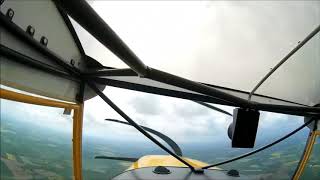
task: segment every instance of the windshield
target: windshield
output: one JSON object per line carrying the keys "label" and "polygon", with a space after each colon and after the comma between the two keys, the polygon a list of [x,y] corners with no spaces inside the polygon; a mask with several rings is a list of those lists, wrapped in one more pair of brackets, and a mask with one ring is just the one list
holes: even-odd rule
{"label": "windshield", "polygon": [[[228,126],[232,121],[232,117],[226,115],[203,106],[191,101],[144,93],[110,87],[107,87],[103,92],[140,125],[154,129],[168,136],[172,139],[180,146],[184,157],[195,159],[211,164],[219,162],[242,154],[250,151],[253,149],[243,149],[231,148],[231,142],[227,135],[227,130]],[[104,119],[114,119],[125,121],[106,104],[100,98],[96,97],[86,102],[85,107],[83,137],[83,147],[84,177],[89,179],[102,177],[106,176],[110,178],[128,169],[132,163],[118,160],[98,159],[94,159],[95,156],[106,156],[139,158],[146,155],[157,155],[166,153],[146,138],[134,128],[126,125],[107,121]],[[305,128],[286,140],[271,148],[248,157],[222,166],[219,168],[228,169],[236,169],[241,173],[249,175],[256,179],[271,177],[275,179],[280,177],[286,179],[290,178],[293,174],[303,152],[309,131],[309,128]],[[287,134],[304,123],[302,117],[265,112],[261,112],[257,138],[255,145],[255,149],[272,142]],[[232,113],[233,107],[215,105],[215,106]]]}

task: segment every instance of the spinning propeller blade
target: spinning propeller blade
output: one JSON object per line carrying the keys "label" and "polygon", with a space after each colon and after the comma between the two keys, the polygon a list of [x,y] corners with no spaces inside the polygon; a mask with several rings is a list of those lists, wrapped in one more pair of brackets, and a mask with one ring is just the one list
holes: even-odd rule
{"label": "spinning propeller blade", "polygon": [[135,162],[139,159],[137,158],[122,157],[117,157],[103,156],[96,156],[93,158],[98,159],[106,159],[115,160],[119,160],[131,162]]}
{"label": "spinning propeller blade", "polygon": [[[175,143],[172,139],[165,135],[157,131],[147,127],[143,126],[141,126],[144,130],[153,134],[157,136],[167,143],[174,151],[178,156],[182,156],[182,152],[180,147],[179,147],[177,143]],[[131,126],[130,124],[126,122],[113,119],[106,119],[104,120],[109,121],[123,124]]]}

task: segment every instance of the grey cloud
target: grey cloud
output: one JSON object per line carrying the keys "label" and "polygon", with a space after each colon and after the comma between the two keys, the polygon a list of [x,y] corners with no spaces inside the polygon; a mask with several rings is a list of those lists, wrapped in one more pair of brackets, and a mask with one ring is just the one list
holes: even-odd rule
{"label": "grey cloud", "polygon": [[212,116],[211,114],[207,114],[207,115],[200,117],[195,118],[189,121],[190,122],[184,122],[189,124],[185,130],[184,135],[185,136],[192,136],[190,137],[197,136],[210,136],[215,137],[213,136],[219,137],[228,135],[227,134],[227,130],[228,126],[232,121],[229,117],[221,115],[222,116]]}
{"label": "grey cloud", "polygon": [[137,113],[148,115],[157,115],[161,113],[164,109],[160,106],[160,101],[157,97],[150,95],[147,95],[143,96],[138,96],[133,98],[128,104],[134,108]]}
{"label": "grey cloud", "polygon": [[217,120],[218,117],[209,117],[207,120],[208,122],[207,130],[208,128],[208,134],[213,135],[224,134],[222,133],[227,134],[228,125],[232,122],[232,119],[226,116],[223,117],[219,117],[219,118],[225,122],[221,123],[218,123]]}
{"label": "grey cloud", "polygon": [[191,118],[193,118],[197,116],[203,116],[208,114],[210,110],[207,108],[195,103],[190,101],[189,102],[185,101],[187,102],[179,104],[175,106],[174,105],[174,109],[177,114],[182,117]]}

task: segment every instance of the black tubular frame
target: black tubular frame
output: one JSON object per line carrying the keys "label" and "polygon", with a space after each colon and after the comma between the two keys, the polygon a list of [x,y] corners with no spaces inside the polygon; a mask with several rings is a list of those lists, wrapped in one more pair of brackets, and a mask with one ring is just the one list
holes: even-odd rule
{"label": "black tubular frame", "polygon": [[[236,106],[247,108],[294,115],[309,116],[320,117],[320,107],[307,107],[289,106],[270,104],[266,104],[249,101],[223,92],[209,86],[176,76],[154,69],[150,68],[143,64],[140,60],[116,34],[98,15],[84,0],[55,0],[59,6],[78,22],[83,27],[98,40],[133,69],[139,76],[178,87],[193,91],[218,100],[217,102],[227,102]],[[85,74],[79,70],[68,65],[63,59],[53,52],[25,33],[26,32],[12,22],[4,15],[0,12],[0,19],[1,25],[8,29],[9,31],[47,57],[52,61],[63,67],[70,76],[80,81],[85,82],[107,103],[126,120],[140,132],[157,145],[171,155],[189,167],[193,171],[197,171],[194,167],[180,157],[175,154],[160,143],[142,128],[138,125],[118,107],[104,94],[96,87],[92,78],[85,77]],[[234,161],[261,151],[284,140],[300,130],[311,122],[313,120],[310,120],[302,126],[285,136],[272,143],[251,152],[224,162],[204,167],[202,168],[204,169]],[[53,70],[48,66],[39,63],[35,61],[29,61],[28,65],[44,70],[47,69],[49,73],[62,75],[63,73]],[[26,57],[20,56],[16,53],[11,53],[7,51],[8,55],[18,57],[22,60],[26,61],[30,60]],[[1,56],[4,50],[2,45]],[[180,98],[186,98],[181,96]]]}
{"label": "black tubular frame", "polygon": [[225,105],[236,106],[236,104],[232,103],[210,96],[200,94],[184,92],[182,91],[173,90],[162,88],[150,86],[148,86],[140,84],[127,82],[113,79],[98,78],[92,77],[94,78],[89,78],[89,79],[98,84],[105,85],[122,88],[127,89],[144,92],[146,93],[150,93],[167,96],[185,99],[197,101],[201,101],[220,104]]}
{"label": "black tubular frame", "polygon": [[107,24],[99,16],[90,6],[85,0],[55,0],[59,6],[63,9],[76,21],[100,42],[109,49],[140,76],[153,80],[189,90],[202,94],[214,97],[221,100],[228,101],[235,104],[240,107],[274,112],[295,115],[320,115],[320,108],[312,107],[287,106],[283,105],[264,104],[250,101],[221,91],[206,85],[199,83],[151,68],[142,63],[142,62]]}
{"label": "black tubular frame", "polygon": [[286,139],[293,135],[297,132],[299,131],[311,123],[315,119],[311,119],[307,122],[306,122],[302,125],[293,131],[284,136],[273,142],[257,149],[248,153],[246,153],[242,155],[235,157],[231,159],[214,164],[203,167],[202,169],[206,169],[217,166],[232,162],[246,157],[257,153],[266,149],[281,142]]}

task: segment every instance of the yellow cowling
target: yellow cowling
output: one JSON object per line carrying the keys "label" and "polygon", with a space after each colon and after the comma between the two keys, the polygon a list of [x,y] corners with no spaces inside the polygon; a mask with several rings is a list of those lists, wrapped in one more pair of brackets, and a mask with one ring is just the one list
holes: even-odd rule
{"label": "yellow cowling", "polygon": [[[138,161],[136,161],[127,169],[130,170],[147,167],[163,166],[180,167],[187,167],[187,166],[175,158],[171,156],[167,155],[149,155],[141,157]],[[188,158],[182,157],[182,158],[196,168],[200,168],[208,165],[209,164],[200,161]],[[212,169],[219,169],[221,168],[212,167],[214,168],[209,168]]]}

